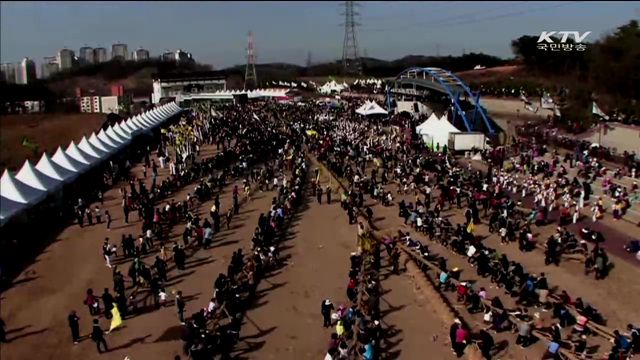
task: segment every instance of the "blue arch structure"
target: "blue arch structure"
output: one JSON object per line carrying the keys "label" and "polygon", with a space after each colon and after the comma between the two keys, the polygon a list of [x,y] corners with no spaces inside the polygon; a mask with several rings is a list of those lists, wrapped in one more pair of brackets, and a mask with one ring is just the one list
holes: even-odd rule
{"label": "blue arch structure", "polygon": [[[413,67],[405,70],[398,75],[394,80],[394,86],[399,82],[412,82],[419,85],[433,88],[448,94],[454,106],[453,122],[455,126],[458,113],[463,121],[467,131],[475,131],[478,127],[477,114],[479,113],[486,127],[490,134],[495,134],[495,130],[488,118],[485,109],[479,104],[480,95],[480,91],[474,95],[467,85],[460,79],[449,71],[438,68],[434,68]],[[473,100],[474,107],[472,119],[468,119],[465,113],[460,106],[459,101],[461,94],[465,94],[468,98]],[[392,87],[387,88],[387,98],[389,110],[391,108],[391,97]],[[440,86],[433,86],[437,83]]]}

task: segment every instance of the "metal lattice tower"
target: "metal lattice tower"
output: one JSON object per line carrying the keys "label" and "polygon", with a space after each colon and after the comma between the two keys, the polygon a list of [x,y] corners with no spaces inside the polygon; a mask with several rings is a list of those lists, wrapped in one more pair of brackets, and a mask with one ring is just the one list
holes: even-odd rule
{"label": "metal lattice tower", "polygon": [[355,21],[355,17],[360,14],[355,11],[355,9],[359,4],[353,1],[345,1],[343,5],[345,7],[345,11],[343,14],[345,17],[344,25],[345,31],[343,47],[343,56],[342,60],[343,64],[343,69],[345,73],[358,74],[362,73],[361,60],[359,54],[356,33],[356,27],[360,25]]}
{"label": "metal lattice tower", "polygon": [[256,59],[256,55],[254,54],[253,43],[253,35],[251,30],[248,35],[247,56],[247,62],[245,74],[244,89],[255,89],[257,86],[257,76],[255,68]]}

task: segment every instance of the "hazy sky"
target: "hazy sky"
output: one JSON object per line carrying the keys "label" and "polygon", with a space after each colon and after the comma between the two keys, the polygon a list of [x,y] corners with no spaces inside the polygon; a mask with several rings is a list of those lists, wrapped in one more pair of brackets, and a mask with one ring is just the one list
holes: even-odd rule
{"label": "hazy sky", "polygon": [[[108,47],[118,41],[128,44],[130,51],[142,46],[156,55],[168,49],[182,48],[192,53],[197,61],[220,68],[245,62],[247,34],[250,29],[255,33],[255,49],[259,63],[272,62],[306,63],[308,53],[312,52],[312,62],[341,59],[344,34],[342,10],[339,2],[66,2],[18,2],[2,1],[0,12],[0,58],[2,62],[15,62],[26,56],[40,63],[45,56],[54,56],[63,46],[77,51],[83,45]],[[385,59],[395,59],[409,54],[424,55],[460,55],[463,50],[487,53],[503,57],[511,56],[509,41],[524,34],[538,35],[542,31],[594,31],[588,40],[592,40],[633,18],[640,18],[640,2],[558,2],[517,1],[507,2],[382,2],[360,2],[357,35],[361,55]]]}

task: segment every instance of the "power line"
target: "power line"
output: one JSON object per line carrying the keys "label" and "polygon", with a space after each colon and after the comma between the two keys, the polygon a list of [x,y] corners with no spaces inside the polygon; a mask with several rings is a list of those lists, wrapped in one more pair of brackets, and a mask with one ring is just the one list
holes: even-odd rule
{"label": "power line", "polygon": [[[453,20],[463,19],[475,16],[479,12],[475,12],[462,14],[460,15],[456,15],[442,19],[443,18],[437,19],[425,19],[419,23],[410,24],[406,24],[399,27],[391,28],[365,29],[365,31],[370,32],[377,32],[399,30],[406,30],[413,29],[419,26],[426,25],[430,27],[434,24],[448,23]],[[529,1],[520,1],[520,2],[504,4],[499,6],[483,9],[483,11],[487,12],[504,9],[510,7],[522,5],[531,2]],[[434,20],[434,22],[430,21]]]}
{"label": "power line", "polygon": [[[394,11],[390,13],[386,13],[385,15],[363,16],[362,19],[369,20],[379,20],[393,18],[403,16],[411,13],[418,10],[413,6],[408,9],[405,7],[399,5],[417,5],[424,7],[424,3],[420,2],[398,2],[388,1],[385,3],[394,3],[393,10],[399,9],[402,11]],[[436,9],[441,10],[443,5],[446,10],[446,8],[456,6],[460,6],[460,3],[442,2],[433,4],[429,4],[429,11]]]}
{"label": "power line", "polygon": [[449,24],[436,24],[435,26],[431,26],[429,30],[434,29],[445,27],[454,26],[463,26],[485,21],[505,18],[522,15],[526,15],[526,14],[539,11],[552,9],[577,3],[581,3],[585,1],[573,1],[569,2],[563,2],[558,4],[541,7],[527,10],[521,10],[521,11],[503,14],[482,18],[474,19],[470,21],[465,21],[457,23]]}
{"label": "power line", "polygon": [[[486,17],[482,17],[456,22],[451,23],[451,20],[463,19],[465,17],[472,16],[475,14],[458,15],[445,19],[441,19],[431,23],[423,22],[419,24],[407,25],[399,27],[383,29],[365,29],[369,32],[404,30],[413,29],[419,26],[427,25],[426,31],[433,29],[445,27],[458,26],[472,24],[488,20],[492,20],[510,17],[512,16],[525,15],[529,13],[556,8],[576,3],[584,2],[582,1],[572,1],[568,2],[562,2],[557,4],[538,7],[539,8],[531,8],[509,13]],[[489,11],[502,9],[513,6],[522,5],[525,3],[529,3],[529,1],[522,1],[520,2],[493,8],[485,9],[483,11]]]}

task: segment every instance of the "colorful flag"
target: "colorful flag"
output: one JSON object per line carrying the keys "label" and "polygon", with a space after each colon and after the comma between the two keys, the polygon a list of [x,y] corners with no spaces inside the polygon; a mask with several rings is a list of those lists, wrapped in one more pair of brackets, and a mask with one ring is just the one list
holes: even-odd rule
{"label": "colorful flag", "polygon": [[111,325],[109,331],[110,332],[121,325],[123,322],[121,318],[120,314],[116,306],[114,306],[111,311],[113,316],[111,321]]}
{"label": "colorful flag", "polygon": [[27,148],[34,150],[37,150],[38,146],[38,144],[37,143],[33,143],[25,136],[24,138],[23,136],[23,141],[22,145]]}
{"label": "colorful flag", "polygon": [[610,119],[598,106],[595,102],[592,102],[592,114],[596,115],[608,121]]}

